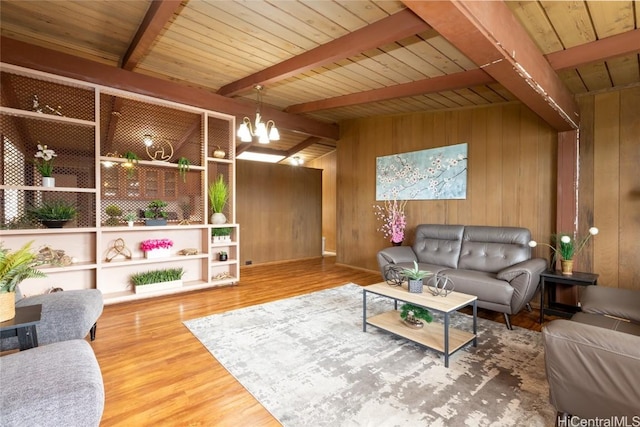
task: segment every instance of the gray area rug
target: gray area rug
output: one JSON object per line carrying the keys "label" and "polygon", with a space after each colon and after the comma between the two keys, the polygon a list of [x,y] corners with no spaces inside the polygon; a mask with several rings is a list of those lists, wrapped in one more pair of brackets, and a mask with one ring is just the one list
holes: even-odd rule
{"label": "gray area rug", "polygon": [[[451,356],[449,369],[445,368],[443,356],[369,325],[365,334],[362,330],[362,288],[351,283],[340,287],[188,321],[184,323],[223,366],[285,427],[332,426],[554,426],[555,410],[548,402],[548,387],[546,382],[541,334],[516,327],[511,332],[502,324],[478,318],[478,347],[467,346]],[[393,303],[381,297],[368,296],[368,316],[393,309]],[[455,314],[451,324],[471,331],[471,316]]]}

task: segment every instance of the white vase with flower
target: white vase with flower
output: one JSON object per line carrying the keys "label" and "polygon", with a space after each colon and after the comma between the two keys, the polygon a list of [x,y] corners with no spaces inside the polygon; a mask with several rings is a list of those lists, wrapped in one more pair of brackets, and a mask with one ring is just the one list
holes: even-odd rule
{"label": "white vase with flower", "polygon": [[36,168],[42,177],[42,187],[55,187],[55,178],[52,177],[54,157],[57,157],[54,150],[50,149],[45,145],[38,144],[37,146],[38,150],[33,157],[35,157],[34,164]]}

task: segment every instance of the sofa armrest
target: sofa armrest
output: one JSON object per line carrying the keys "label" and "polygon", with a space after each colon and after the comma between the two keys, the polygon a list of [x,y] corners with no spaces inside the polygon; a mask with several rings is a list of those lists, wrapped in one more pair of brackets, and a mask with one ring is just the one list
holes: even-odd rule
{"label": "sofa armrest", "polygon": [[412,248],[408,246],[396,246],[386,248],[378,252],[377,259],[382,277],[386,280],[385,274],[389,264],[410,263],[418,260]]}
{"label": "sofa armrest", "polygon": [[555,320],[543,327],[543,340],[547,378],[549,383],[551,402],[559,412],[564,412],[584,418],[606,417],[638,414],[637,404],[640,400],[640,382],[637,377],[640,370],[640,337],[620,332],[567,320]]}
{"label": "sofa armrest", "polygon": [[615,288],[600,286],[589,286],[584,289],[581,298],[581,306],[583,312],[596,314],[607,315],[630,320],[640,323],[640,292],[634,290]]}
{"label": "sofa armrest", "polygon": [[534,258],[513,265],[498,272],[496,278],[502,280],[508,281],[514,289],[514,293],[511,304],[512,313],[517,313],[532,299],[537,289],[540,279],[540,275],[547,267],[547,260],[540,258]]}

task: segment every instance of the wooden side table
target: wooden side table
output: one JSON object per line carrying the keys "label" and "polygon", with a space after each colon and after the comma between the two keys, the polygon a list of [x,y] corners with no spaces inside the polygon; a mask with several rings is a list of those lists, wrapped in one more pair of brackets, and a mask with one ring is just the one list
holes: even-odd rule
{"label": "wooden side table", "polygon": [[[560,271],[556,270],[557,271],[546,271],[541,273],[540,310],[540,324],[542,324],[544,320],[544,313],[566,317],[570,317],[573,313],[552,308],[551,304],[555,301],[549,300],[549,307],[545,309],[545,297],[546,281],[554,284],[561,284],[579,286],[584,286],[597,285],[598,274],[582,272],[575,272],[571,275],[563,275]],[[571,307],[574,312],[581,309],[578,307]]]}
{"label": "wooden side table", "polygon": [[20,351],[39,346],[38,345],[36,325],[40,322],[42,305],[38,304],[34,305],[15,308],[16,314],[14,318],[0,323],[0,338],[12,337],[17,335],[19,343],[19,347]]}

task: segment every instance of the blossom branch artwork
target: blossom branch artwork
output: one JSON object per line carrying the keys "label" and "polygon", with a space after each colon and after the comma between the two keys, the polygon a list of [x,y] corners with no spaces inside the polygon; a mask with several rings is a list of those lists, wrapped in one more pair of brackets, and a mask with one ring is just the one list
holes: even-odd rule
{"label": "blossom branch artwork", "polygon": [[465,199],[467,183],[467,143],[412,152],[380,157],[376,158],[376,200],[422,200],[445,199]]}

